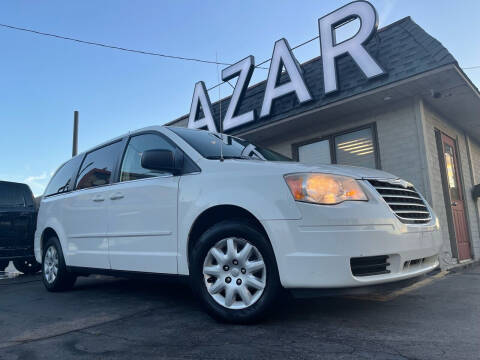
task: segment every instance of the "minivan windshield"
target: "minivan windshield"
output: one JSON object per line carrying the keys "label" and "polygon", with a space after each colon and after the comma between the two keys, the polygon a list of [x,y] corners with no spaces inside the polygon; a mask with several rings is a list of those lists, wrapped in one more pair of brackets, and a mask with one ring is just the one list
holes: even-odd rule
{"label": "minivan windshield", "polygon": [[[223,159],[238,159],[253,160],[276,161],[293,161],[287,157],[268,149],[260,147],[252,143],[242,139],[222,134],[192,129],[176,127],[169,127],[169,129],[178,135],[190,145],[204,157],[208,159],[219,159],[223,153]],[[223,140],[223,149],[221,145]]]}

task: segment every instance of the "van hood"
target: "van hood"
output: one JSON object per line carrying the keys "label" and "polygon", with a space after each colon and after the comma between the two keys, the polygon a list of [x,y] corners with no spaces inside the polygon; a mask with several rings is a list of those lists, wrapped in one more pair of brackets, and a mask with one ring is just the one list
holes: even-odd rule
{"label": "van hood", "polygon": [[298,171],[309,172],[319,172],[352,177],[356,179],[370,179],[374,178],[383,179],[396,179],[399,177],[390,173],[380,170],[362,167],[342,165],[324,165],[312,166],[296,163],[294,167],[298,169]]}
{"label": "van hood", "polygon": [[342,165],[319,165],[313,166],[304,164],[297,162],[280,162],[272,161],[250,160],[226,160],[225,163],[229,163],[233,166],[245,169],[245,167],[251,167],[251,171],[258,172],[266,171],[269,172],[271,171],[280,173],[283,175],[293,173],[312,173],[316,172],[347,176],[357,179],[398,179],[398,176],[380,170],[362,167]]}

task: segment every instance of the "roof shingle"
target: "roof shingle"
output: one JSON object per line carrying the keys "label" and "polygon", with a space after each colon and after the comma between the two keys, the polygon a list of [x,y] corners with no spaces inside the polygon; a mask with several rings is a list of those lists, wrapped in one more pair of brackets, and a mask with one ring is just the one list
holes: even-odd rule
{"label": "roof shingle", "polygon": [[[328,95],[324,95],[323,72],[321,57],[315,58],[302,64],[304,80],[311,93],[313,100],[300,106],[295,94],[289,94],[274,100],[270,116],[262,118],[238,128],[232,129],[234,133],[258,127],[273,122],[316,108],[386,85],[423,73],[448,64],[457,64],[456,60],[442,44],[427,33],[408,16],[379,30],[365,46],[367,50],[385,70],[387,74],[368,80],[364,76],[359,68],[350,56],[344,56],[337,58],[337,67],[339,91]],[[262,105],[266,80],[250,87],[246,92],[243,102],[239,106],[239,113],[243,113],[255,108],[257,114],[259,113]],[[218,126],[220,107],[220,101],[212,104],[213,115]],[[223,118],[231,98],[222,99],[221,109]],[[171,125],[186,120],[188,114],[170,123]],[[286,77],[285,73],[281,79]]]}

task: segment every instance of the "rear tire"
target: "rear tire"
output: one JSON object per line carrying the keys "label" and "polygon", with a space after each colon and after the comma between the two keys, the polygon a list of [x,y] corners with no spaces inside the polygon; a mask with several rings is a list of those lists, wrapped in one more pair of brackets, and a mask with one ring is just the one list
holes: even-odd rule
{"label": "rear tire", "polygon": [[76,280],[76,275],[67,270],[61,246],[57,237],[50,237],[47,241],[43,250],[42,260],[42,280],[47,290],[53,292],[57,292],[69,290],[73,287]]}
{"label": "rear tire", "polygon": [[8,267],[9,263],[9,260],[0,260],[0,271],[6,271],[4,270]]}
{"label": "rear tire", "polygon": [[41,264],[40,264],[33,258],[28,258],[26,259],[19,259],[13,260],[13,263],[16,269],[26,275],[31,275],[35,274],[39,271],[41,270]]}
{"label": "rear tire", "polygon": [[280,302],[282,294],[275,257],[271,246],[268,240],[254,225],[242,220],[227,220],[216,224],[200,236],[192,251],[190,271],[192,289],[208,313],[217,320],[233,323],[245,324],[259,321]]}

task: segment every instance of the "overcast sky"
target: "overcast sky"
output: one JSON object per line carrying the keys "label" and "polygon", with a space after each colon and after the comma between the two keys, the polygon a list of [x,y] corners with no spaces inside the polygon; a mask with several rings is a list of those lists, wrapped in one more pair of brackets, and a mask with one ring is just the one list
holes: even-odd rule
{"label": "overcast sky", "polygon": [[[70,156],[73,110],[80,110],[79,150],[82,151],[127,131],[172,120],[188,112],[195,82],[203,79],[208,87],[217,83],[217,66],[166,59],[91,46],[0,28],[0,154],[0,180],[27,182],[37,196],[41,194],[51,175]],[[255,56],[257,63],[271,56],[274,42],[283,36],[294,46],[319,34],[316,19],[348,2],[336,0],[293,1],[179,1],[86,0],[74,2],[61,0],[28,1],[0,1],[0,23],[125,47],[196,58],[232,63],[250,55]],[[463,67],[480,66],[479,25],[480,1],[422,0],[373,0],[382,27],[408,15],[449,50]],[[321,55],[316,41],[294,52],[300,62]],[[465,72],[480,87],[480,69]],[[253,81],[265,80],[268,70],[256,69]],[[209,93],[213,102],[219,98],[216,90]],[[222,87],[220,96],[225,96],[230,89]]]}

